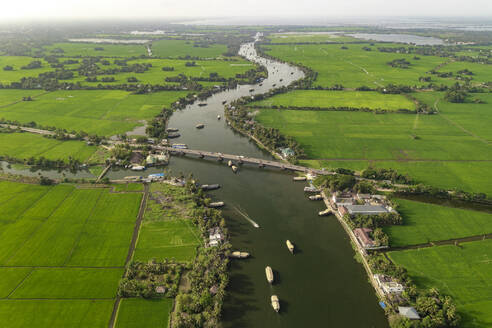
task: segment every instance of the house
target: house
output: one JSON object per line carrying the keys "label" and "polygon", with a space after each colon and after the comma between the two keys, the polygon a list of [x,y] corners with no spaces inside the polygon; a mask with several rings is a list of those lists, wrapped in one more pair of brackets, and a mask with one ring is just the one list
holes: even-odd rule
{"label": "house", "polygon": [[351,193],[343,193],[335,192],[337,193],[333,193],[330,202],[333,207],[338,207],[342,206],[351,205],[354,203],[354,200]]}
{"label": "house", "polygon": [[361,201],[368,202],[372,199],[372,196],[369,194],[367,194],[357,193],[356,198],[357,196],[357,199]]}
{"label": "house", "polygon": [[146,161],[147,165],[153,165],[160,164],[164,164],[168,162],[168,158],[166,155],[162,154],[150,154],[146,157]]}
{"label": "house", "polygon": [[409,319],[413,320],[417,320],[421,318],[420,317],[417,311],[412,307],[403,307],[399,306],[398,309],[399,314],[408,318]]}
{"label": "house", "polygon": [[295,151],[290,148],[282,148],[280,149],[281,153],[281,156],[285,159],[295,156]]}
{"label": "house", "polygon": [[403,285],[395,281],[390,277],[385,275],[380,274],[376,274],[375,273],[374,278],[378,284],[378,285],[382,291],[386,294],[396,293],[400,293],[404,291],[404,289]]}
{"label": "house", "polygon": [[370,232],[372,232],[372,229],[366,228],[357,228],[353,230],[354,235],[355,235],[357,240],[361,246],[365,249],[370,249],[374,247],[375,243],[369,235]]}
{"label": "house", "polygon": [[209,229],[209,246],[213,247],[217,246],[221,243],[224,238],[221,229],[218,227],[213,228]]}
{"label": "house", "polygon": [[376,215],[385,213],[389,213],[385,206],[379,205],[346,205],[345,207],[350,215]]}
{"label": "house", "polygon": [[156,286],[155,288],[155,292],[159,294],[165,294],[166,290],[164,286]]}
{"label": "house", "polygon": [[340,206],[339,205],[338,210],[339,215],[343,217],[344,215],[348,213],[347,208],[346,210],[345,206]]}

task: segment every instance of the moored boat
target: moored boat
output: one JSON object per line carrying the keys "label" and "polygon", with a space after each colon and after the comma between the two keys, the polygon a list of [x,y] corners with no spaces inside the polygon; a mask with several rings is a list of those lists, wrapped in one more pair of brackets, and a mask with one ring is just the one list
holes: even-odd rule
{"label": "moored boat", "polygon": [[171,139],[173,138],[177,138],[180,137],[180,133],[175,132],[171,132],[169,133],[168,133],[167,137]]}
{"label": "moored boat", "polygon": [[304,188],[304,192],[307,192],[316,193],[321,191],[317,189],[317,188],[313,186],[309,186]]}
{"label": "moored boat", "polygon": [[177,128],[168,128],[167,127],[166,132],[177,132],[180,130]]}
{"label": "moored boat", "polygon": [[330,214],[331,214],[331,210],[330,209],[326,209],[326,210],[321,211],[317,214],[320,216],[326,216]]}
{"label": "moored boat", "polygon": [[215,208],[222,207],[226,204],[225,203],[221,201],[217,202],[213,202],[209,204],[209,207]]}
{"label": "moored boat", "polygon": [[172,146],[171,147],[175,149],[188,149],[188,146],[185,144],[172,144]]}
{"label": "moored boat", "polygon": [[217,119],[220,120],[221,119],[221,115],[217,115]]}
{"label": "moored boat", "polygon": [[297,176],[292,178],[294,179],[292,180],[297,181],[305,181],[308,179],[304,176]]}
{"label": "moored boat", "polygon": [[198,106],[203,107],[203,106],[207,106],[207,103],[199,103]]}
{"label": "moored boat", "polygon": [[219,184],[213,184],[207,185],[209,184],[203,184],[205,185],[201,185],[201,189],[204,190],[213,190],[221,188]]}
{"label": "moored boat", "polygon": [[274,310],[274,311],[278,313],[280,309],[280,303],[278,298],[277,295],[272,295],[271,298],[271,303]]}
{"label": "moored boat", "polygon": [[234,165],[232,165],[231,168],[234,173],[237,173],[238,169],[238,167]]}
{"label": "moored boat", "polygon": [[229,160],[227,164],[228,164],[228,165],[230,168],[233,164],[231,160]]}
{"label": "moored boat", "polygon": [[287,240],[286,243],[288,249],[293,255],[294,251],[294,247],[293,243],[289,240]]}
{"label": "moored boat", "polygon": [[314,195],[307,197],[311,200],[315,201],[322,200],[323,198],[321,194],[318,194]]}
{"label": "moored boat", "polygon": [[198,129],[203,129],[205,125],[200,123],[201,124],[197,124],[196,127]]}
{"label": "moored boat", "polygon": [[268,283],[272,284],[274,280],[274,277],[272,268],[269,266],[268,265],[265,269],[266,276]]}

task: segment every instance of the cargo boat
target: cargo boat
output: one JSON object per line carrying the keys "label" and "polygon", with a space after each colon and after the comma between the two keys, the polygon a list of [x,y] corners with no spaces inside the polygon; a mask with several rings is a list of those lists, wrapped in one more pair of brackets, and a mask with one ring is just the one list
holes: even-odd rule
{"label": "cargo boat", "polygon": [[280,309],[280,303],[278,297],[276,295],[272,295],[271,298],[271,303],[274,310],[274,311],[278,313]]}
{"label": "cargo boat", "polygon": [[274,280],[274,277],[272,268],[269,266],[268,265],[265,269],[266,276],[268,283],[272,284]]}

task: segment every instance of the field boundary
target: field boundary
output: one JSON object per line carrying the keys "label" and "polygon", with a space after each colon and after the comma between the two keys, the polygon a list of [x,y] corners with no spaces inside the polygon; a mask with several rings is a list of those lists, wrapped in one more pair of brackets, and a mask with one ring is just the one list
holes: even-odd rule
{"label": "field boundary", "polygon": [[379,250],[380,252],[399,251],[410,249],[414,249],[427,248],[435,246],[452,245],[457,245],[462,242],[470,242],[484,240],[488,239],[492,239],[492,233],[487,233],[489,234],[484,234],[465,237],[443,240],[433,241],[426,243],[409,245],[405,246],[390,247],[383,250]]}

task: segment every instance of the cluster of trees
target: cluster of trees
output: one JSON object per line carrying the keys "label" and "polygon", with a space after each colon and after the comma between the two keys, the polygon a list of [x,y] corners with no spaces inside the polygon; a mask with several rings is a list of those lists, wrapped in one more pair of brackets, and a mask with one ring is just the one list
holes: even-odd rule
{"label": "cluster of trees", "polygon": [[339,174],[335,175],[326,175],[318,177],[315,182],[318,187],[323,188],[329,189],[331,192],[338,191],[351,190],[355,186],[357,182],[353,175]]}
{"label": "cluster of trees", "polygon": [[9,65],[7,65],[3,67],[3,70],[6,71],[12,71],[13,69],[13,67]]}
{"label": "cluster of trees", "polygon": [[43,67],[41,61],[37,60],[33,60],[35,61],[32,61],[28,64],[24,66],[21,67],[21,69],[35,69]]}
{"label": "cluster of trees", "polygon": [[128,145],[123,145],[119,144],[114,146],[111,150],[111,156],[116,159],[121,161],[128,162],[131,156],[132,151]]}
{"label": "cluster of trees", "polygon": [[357,228],[368,228],[373,229],[380,228],[385,226],[394,225],[401,225],[403,222],[401,215],[396,212],[388,212],[375,215],[357,215],[351,216],[347,214],[344,218],[349,225],[352,229]]}
{"label": "cluster of trees", "polygon": [[454,190],[448,190],[422,184],[418,184],[408,187],[399,189],[397,193],[404,195],[423,195],[442,199],[453,200],[457,200],[461,201],[483,203],[488,204],[492,204],[492,200],[488,199],[486,193],[473,193],[460,190],[456,189]]}
{"label": "cluster of trees", "polygon": [[457,312],[456,305],[452,299],[448,296],[440,294],[438,290],[434,288],[428,289],[419,289],[413,282],[404,268],[396,265],[385,256],[377,253],[369,256],[369,264],[373,272],[383,274],[394,278],[405,286],[405,290],[399,298],[388,304],[387,313],[395,312],[397,306],[413,306],[421,316],[421,320],[411,320],[396,314],[390,316],[390,326],[393,328],[446,328],[459,327],[461,319]]}
{"label": "cluster of trees", "polygon": [[167,136],[166,128],[168,119],[170,118],[174,110],[166,108],[163,108],[160,114],[155,117],[149,124],[146,129],[146,134],[151,137],[162,139],[162,138],[166,138]]}
{"label": "cluster of trees", "polygon": [[401,174],[397,172],[397,171],[393,169],[379,168],[368,168],[361,172],[361,176],[364,178],[376,180],[388,180],[394,183],[407,184],[412,184],[413,180],[407,175]]}
{"label": "cluster of trees", "polygon": [[168,66],[164,66],[163,68],[162,66],[162,71],[174,71],[174,67]]}
{"label": "cluster of trees", "polygon": [[[170,297],[175,297],[178,291],[179,282],[183,269],[183,265],[167,259],[158,262],[154,259],[145,263],[137,261],[131,262],[127,269],[125,277],[121,279],[119,283],[118,294],[121,297],[139,297],[150,298],[163,296]],[[156,287],[161,287],[165,287],[165,294],[156,292]]]}
{"label": "cluster of trees", "polygon": [[463,103],[467,100],[468,94],[466,91],[462,90],[451,89],[446,92],[445,95],[444,99],[449,102],[456,103]]}

